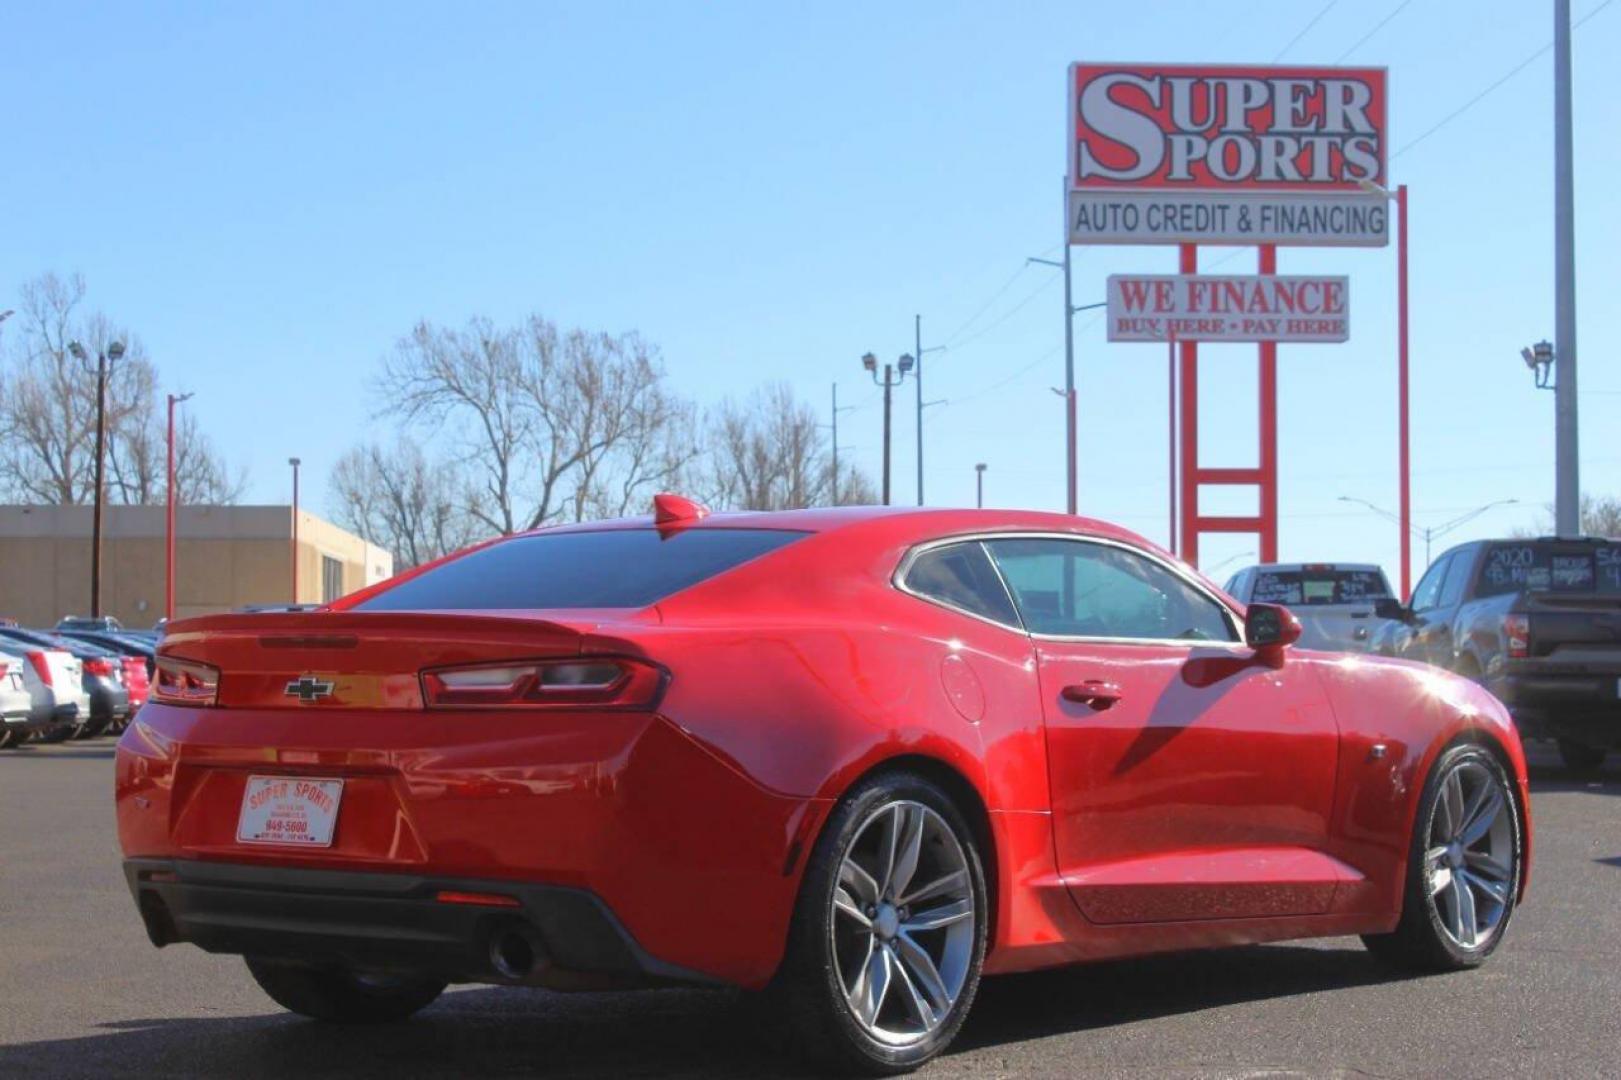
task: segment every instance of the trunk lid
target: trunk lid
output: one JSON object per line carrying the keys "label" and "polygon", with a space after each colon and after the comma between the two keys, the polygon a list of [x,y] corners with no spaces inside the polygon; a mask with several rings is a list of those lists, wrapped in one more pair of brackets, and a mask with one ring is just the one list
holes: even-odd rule
{"label": "trunk lid", "polygon": [[514,660],[536,660],[580,655],[601,623],[589,613],[559,613],[373,612],[318,611],[207,616],[173,623],[160,646],[158,655],[208,664],[219,670],[218,708],[277,708],[422,709],[420,674],[425,669]]}

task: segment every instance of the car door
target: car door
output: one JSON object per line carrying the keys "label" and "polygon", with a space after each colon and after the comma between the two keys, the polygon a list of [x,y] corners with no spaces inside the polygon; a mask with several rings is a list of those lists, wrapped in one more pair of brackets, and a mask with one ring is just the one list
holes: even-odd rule
{"label": "car door", "polygon": [[1269,667],[1243,645],[1236,615],[1184,572],[1139,549],[1108,540],[1017,536],[986,541],[1035,643],[1047,744],[1056,859],[1065,884],[1087,919],[1101,924],[1309,914],[1325,911],[1347,869],[1325,854],[1339,734],[1316,675],[1304,661]]}
{"label": "car door", "polygon": [[1434,664],[1444,662],[1440,657],[1450,644],[1450,627],[1441,610],[1442,590],[1455,557],[1454,552],[1448,551],[1430,565],[1414,589],[1411,604],[1412,620],[1405,632],[1398,632],[1398,655],[1408,658]]}

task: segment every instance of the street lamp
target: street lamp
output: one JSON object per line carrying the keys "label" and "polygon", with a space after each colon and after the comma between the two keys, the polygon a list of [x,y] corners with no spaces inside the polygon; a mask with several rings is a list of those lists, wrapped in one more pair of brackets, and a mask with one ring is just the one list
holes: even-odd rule
{"label": "street lamp", "polygon": [[983,508],[983,479],[987,466],[985,463],[979,463],[975,465],[976,477],[976,508]]}
{"label": "street lamp", "polygon": [[[863,367],[871,374],[875,385],[882,386],[884,392],[883,419],[882,503],[889,506],[891,499],[891,420],[893,388],[902,384],[906,376],[914,367],[915,359],[911,354],[904,354],[898,358],[896,365],[884,364],[882,379],[878,377],[878,362],[874,353],[868,352],[862,356]],[[897,366],[899,370],[899,375],[894,374]]]}
{"label": "street lamp", "polygon": [[1245,551],[1221,561],[1204,571],[1205,576],[1213,578],[1216,572],[1233,563],[1257,556],[1256,551]]}
{"label": "street lamp", "polygon": [[1556,386],[1552,378],[1552,369],[1554,362],[1554,347],[1550,342],[1543,340],[1534,345],[1523,349],[1520,354],[1527,367],[1533,372],[1537,388],[1556,390]]}
{"label": "street lamp", "polygon": [[[104,499],[104,468],[106,385],[110,366],[122,358],[125,353],[125,345],[120,341],[114,341],[103,350],[98,350],[96,368],[96,421],[91,588],[91,618],[99,618],[101,613],[102,524]],[[88,363],[88,351],[76,340],[68,344],[69,352],[82,363]]]}
{"label": "street lamp", "polygon": [[[1413,536],[1422,536],[1425,546],[1425,567],[1431,562],[1431,545],[1433,540],[1444,536],[1461,526],[1490,510],[1501,506],[1519,504],[1518,498],[1508,498],[1483,505],[1453,519],[1436,526],[1409,526]],[[1386,520],[1400,524],[1398,516],[1364,499],[1342,495],[1338,497],[1338,501],[1360,505]],[[1404,595],[1403,599],[1408,600],[1408,596]]]}
{"label": "street lamp", "polygon": [[176,507],[177,503],[175,461],[175,410],[177,405],[194,397],[193,392],[179,395],[167,394],[167,465],[166,498],[166,560],[165,619],[170,620],[174,619],[176,522]]}
{"label": "street lamp", "polygon": [[302,460],[297,457],[291,457],[287,460],[292,468],[292,520],[291,543],[291,570],[292,604],[298,605],[298,546],[299,524],[299,468]]}
{"label": "street lamp", "polygon": [[924,503],[924,464],[923,421],[924,411],[928,406],[944,403],[940,401],[931,402],[923,400],[922,375],[922,359],[926,353],[946,351],[946,346],[942,345],[923,348],[921,341],[921,316],[916,314],[914,323],[915,337],[915,353],[917,364],[915,377],[916,407],[917,485],[917,504],[921,507]]}

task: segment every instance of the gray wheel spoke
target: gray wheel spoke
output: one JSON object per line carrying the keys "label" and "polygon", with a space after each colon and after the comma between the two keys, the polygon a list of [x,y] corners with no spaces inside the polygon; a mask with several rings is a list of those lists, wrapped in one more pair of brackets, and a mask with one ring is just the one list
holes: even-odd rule
{"label": "gray wheel spoke", "polygon": [[935,907],[922,912],[914,912],[901,925],[902,930],[912,932],[935,930],[972,917],[974,912],[971,900],[964,899]]}
{"label": "gray wheel spoke", "polygon": [[845,886],[841,885],[835,890],[834,903],[837,910],[853,919],[864,928],[870,928],[872,922],[863,909],[862,905],[853,897]]}
{"label": "gray wheel spoke", "polygon": [[902,932],[895,940],[897,955],[913,977],[936,1011],[943,1012],[950,1008],[952,996],[946,989],[934,962],[927,952],[908,935]]}
{"label": "gray wheel spoke", "polygon": [[1475,946],[1478,931],[1478,924],[1473,892],[1459,876],[1453,874],[1450,893],[1453,901],[1458,941],[1467,947]]}
{"label": "gray wheel spoke", "polygon": [[1465,883],[1484,894],[1496,903],[1502,904],[1507,902],[1508,896],[1508,887],[1504,882],[1494,881],[1465,869],[1459,869],[1458,874]]}
{"label": "gray wheel spoke", "polygon": [[1444,816],[1443,835],[1449,839],[1457,835],[1463,822],[1463,802],[1461,772],[1455,769],[1444,780],[1439,801],[1439,809]]}
{"label": "gray wheel spoke", "polygon": [[866,963],[859,996],[851,1002],[859,1019],[869,1027],[875,1024],[884,1003],[891,980],[893,959],[890,949],[882,944],[874,944]]}
{"label": "gray wheel spoke", "polygon": [[870,961],[877,946],[876,940],[869,935],[866,939],[866,950],[857,969],[854,982],[846,987],[846,997],[855,1011],[860,1012],[860,1003],[865,1000]]}
{"label": "gray wheel spoke", "polygon": [[1433,869],[1431,876],[1431,895],[1438,895],[1451,886],[1453,879],[1451,868],[1444,866],[1438,866]]}
{"label": "gray wheel spoke", "polygon": [[1468,850],[1465,854],[1466,865],[1474,872],[1477,877],[1485,877],[1498,882],[1507,882],[1510,877],[1510,869],[1487,854]]}
{"label": "gray wheel spoke", "polygon": [[902,961],[895,964],[895,972],[899,979],[906,994],[906,1002],[913,1016],[926,1030],[931,1029],[939,1022],[939,1015],[934,1008],[919,989],[906,963]]}
{"label": "gray wheel spoke", "polygon": [[857,901],[862,904],[875,904],[879,898],[879,889],[877,881],[851,857],[846,857],[840,868],[840,884]]}
{"label": "gray wheel spoke", "polygon": [[966,893],[968,886],[967,870],[955,870],[900,897],[898,902],[907,906],[915,908],[922,901],[946,894],[960,892]]}
{"label": "gray wheel spoke", "polygon": [[909,886],[918,866],[924,832],[925,816],[921,809],[908,812],[902,807],[900,835],[896,860],[886,892],[889,897],[894,898],[903,894]]}
{"label": "gray wheel spoke", "polygon": [[880,870],[877,878],[878,886],[878,895],[881,899],[889,896],[899,851],[904,820],[905,809],[902,804],[895,804],[886,816],[879,849]]}
{"label": "gray wheel spoke", "polygon": [[1504,800],[1501,793],[1495,784],[1489,783],[1483,786],[1487,794],[1483,798],[1477,799],[1459,832],[1459,840],[1466,847],[1477,843],[1491,827],[1504,806]]}

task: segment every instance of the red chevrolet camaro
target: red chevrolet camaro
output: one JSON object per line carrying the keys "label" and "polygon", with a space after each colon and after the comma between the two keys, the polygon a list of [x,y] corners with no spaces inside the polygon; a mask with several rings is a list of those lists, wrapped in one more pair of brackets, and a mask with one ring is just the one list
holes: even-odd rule
{"label": "red chevrolet camaro", "polygon": [[903,1071],[941,1052],[961,1026],[982,975],[1160,951],[1358,933],[1379,956],[1418,969],[1472,968],[1498,946],[1528,877],[1530,824],[1524,756],[1504,707],[1473,683],[1411,663],[1290,649],[1300,627],[1282,607],[1239,604],[1144,539],[1096,521],[1040,513],[872,508],[722,515],[661,495],[654,517],[543,530],[482,545],[314,611],[201,617],[173,623],[161,646],[153,697],[119,743],[116,796],[127,878],[152,940],[242,955],[267,994],[291,1010],[335,1022],[401,1019],[457,981],[581,988],[658,984],[727,985],[772,992],[801,1045],[861,1070]]}

